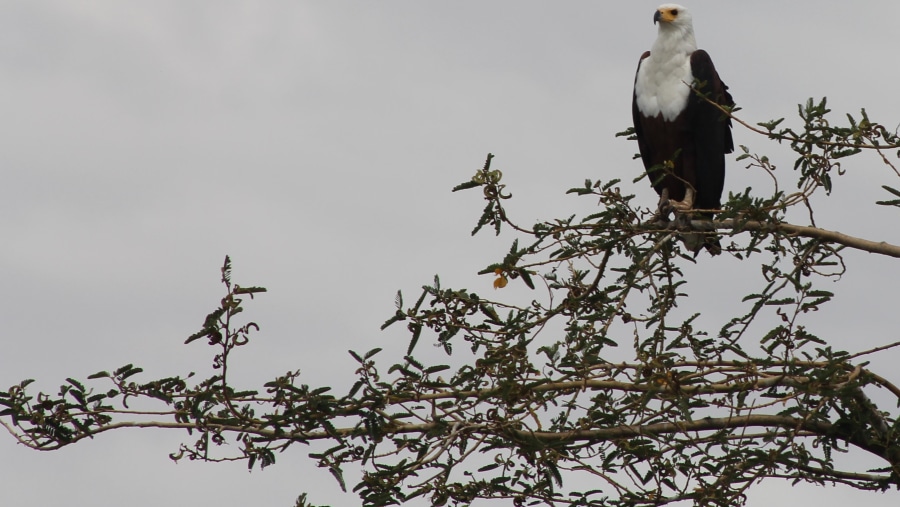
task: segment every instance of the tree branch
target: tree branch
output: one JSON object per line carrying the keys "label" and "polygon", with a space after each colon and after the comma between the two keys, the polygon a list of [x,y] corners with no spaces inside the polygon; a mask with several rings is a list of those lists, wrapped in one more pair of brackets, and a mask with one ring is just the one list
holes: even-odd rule
{"label": "tree branch", "polygon": [[[836,231],[832,231],[815,227],[794,225],[789,223],[768,223],[756,221],[743,221],[731,219],[713,221],[713,225],[718,229],[731,229],[737,232],[744,230],[750,230],[768,232],[780,232],[791,235],[797,235],[822,240],[826,242],[835,243],[859,250],[893,257],[900,258],[900,246],[882,241],[878,242],[850,236]],[[691,220],[691,228],[702,231],[704,225],[708,225],[710,221],[696,220]],[[677,225],[674,221],[667,225],[667,229],[677,229]]]}
{"label": "tree branch", "polygon": [[535,438],[545,441],[601,441],[640,436],[652,436],[664,434],[719,430],[735,428],[764,427],[779,427],[792,430],[801,429],[820,435],[826,435],[831,429],[833,424],[823,421],[815,421],[787,416],[773,415],[751,415],[715,418],[708,417],[698,420],[661,423],[642,425],[625,425],[616,427],[562,432],[537,432],[514,430],[513,433],[523,438]]}

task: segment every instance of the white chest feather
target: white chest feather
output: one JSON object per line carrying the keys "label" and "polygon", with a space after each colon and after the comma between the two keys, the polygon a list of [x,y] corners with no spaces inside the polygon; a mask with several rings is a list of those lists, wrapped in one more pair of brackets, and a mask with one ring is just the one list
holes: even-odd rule
{"label": "white chest feather", "polygon": [[635,85],[635,93],[638,109],[645,117],[654,117],[661,114],[666,121],[672,121],[684,110],[687,104],[690,92],[689,84],[693,83],[693,76],[691,71],[690,54],[664,55],[658,55],[651,51],[651,55],[641,62],[637,75]]}

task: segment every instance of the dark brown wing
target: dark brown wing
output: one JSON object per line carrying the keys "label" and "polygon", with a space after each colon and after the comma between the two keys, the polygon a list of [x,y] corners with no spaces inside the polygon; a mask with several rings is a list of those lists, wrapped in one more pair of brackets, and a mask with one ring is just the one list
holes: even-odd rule
{"label": "dark brown wing", "polygon": [[[731,119],[696,93],[692,93],[689,104],[690,116],[689,120],[695,149],[694,172],[695,170],[697,196],[695,207],[701,209],[713,209],[720,208],[725,176],[725,154],[733,152],[734,147],[731,129]],[[702,50],[696,50],[691,56],[691,69],[699,92],[716,103],[733,108],[734,103],[726,85],[722,82],[707,52]]]}

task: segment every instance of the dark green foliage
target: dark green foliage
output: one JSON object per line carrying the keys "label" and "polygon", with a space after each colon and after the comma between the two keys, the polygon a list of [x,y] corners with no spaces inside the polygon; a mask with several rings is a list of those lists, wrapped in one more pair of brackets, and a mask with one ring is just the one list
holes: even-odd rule
{"label": "dark green foliage", "polygon": [[[876,201],[876,204],[883,205],[900,207],[900,199],[896,199],[888,201]],[[883,185],[882,188],[894,195],[900,198],[900,190],[895,189],[886,185]]]}
{"label": "dark green foliage", "polygon": [[464,182],[453,188],[454,192],[471,188],[482,187],[485,198],[488,202],[472,233],[473,236],[485,225],[493,225],[498,235],[505,217],[505,212],[500,203],[500,199],[510,199],[512,195],[504,192],[505,184],[499,183],[502,178],[502,172],[495,170],[491,170],[491,163],[494,155],[489,153],[482,169],[476,173],[470,181]]}
{"label": "dark green foliage", "polygon": [[[256,323],[240,321],[245,299],[266,290],[233,284],[229,257],[221,268],[225,295],[186,343],[207,338],[215,374],[193,381],[192,374],[137,383],[141,368],[130,365],[89,375],[90,385],[69,377],[56,395],[28,392],[29,379],[0,394],[0,417],[19,441],[36,449],[55,449],[121,426],[186,429],[192,440],[170,455],[173,460],[246,461],[248,468],[265,468],[294,443],[314,445],[309,456],[330,473],[342,491],[352,490],[366,506],[397,505],[420,496],[433,505],[465,506],[479,499],[500,499],[502,505],[653,506],[685,500],[699,506],[742,506],[750,486],[770,477],[880,491],[900,485],[900,444],[896,406],[876,406],[872,394],[900,399],[900,392],[883,376],[867,369],[863,357],[895,346],[853,353],[832,348],[833,337],[816,335],[815,315],[829,304],[839,287],[832,282],[848,270],[841,253],[844,248],[874,248],[814,227],[799,227],[785,223],[786,210],[802,204],[815,224],[808,197],[819,188],[829,194],[845,157],[874,150],[887,165],[900,140],[862,112],[859,119],[848,116],[849,126],[833,126],[824,100],[799,107],[802,126],[794,131],[779,120],[759,124],[758,133],[789,145],[796,154],[797,193],[782,191],[770,158],[743,147],[739,159],[773,177],[773,192],[733,192],[709,228],[695,228],[691,220],[661,223],[618,181],[587,181],[567,192],[598,205],[588,216],[551,219],[526,227],[513,222],[502,205],[510,196],[489,154],[483,168],[453,191],[480,188],[487,203],[472,233],[490,225],[497,234],[505,227],[516,235],[506,253],[479,272],[495,278],[495,289],[520,287],[532,300],[526,304],[506,303],[502,289],[491,298],[465,289],[443,287],[437,275],[409,307],[398,290],[394,312],[382,327],[403,323],[410,339],[403,358],[384,358],[380,347],[364,353],[352,351],[356,380],[346,394],[300,382],[299,371],[280,375],[258,389],[238,389],[229,378],[230,357],[258,331]],[[683,251],[677,239],[684,231],[719,235],[725,252],[738,261],[752,280],[728,317],[705,314],[688,300],[696,284],[684,274],[694,263],[714,262]],[[841,470],[833,457],[852,448],[877,456],[884,465],[878,470]],[[422,341],[436,346],[462,366],[432,363],[422,353]],[[146,408],[129,410],[130,400],[161,404],[148,422]],[[900,256],[900,248],[881,243],[879,253]],[[362,467],[362,478],[351,482],[353,467]],[[312,507],[301,494],[296,507]],[[899,206],[900,199],[877,204]]]}

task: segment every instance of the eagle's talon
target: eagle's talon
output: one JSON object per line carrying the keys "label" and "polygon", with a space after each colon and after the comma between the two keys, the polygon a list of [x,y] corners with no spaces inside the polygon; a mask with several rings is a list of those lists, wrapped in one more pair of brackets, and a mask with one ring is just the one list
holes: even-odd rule
{"label": "eagle's talon", "polygon": [[683,201],[669,200],[669,204],[674,208],[676,212],[681,213],[685,213],[693,210],[694,206],[695,198],[695,194],[692,188],[688,187],[685,192]]}
{"label": "eagle's talon", "polygon": [[684,213],[693,210],[693,203],[685,201],[678,201],[670,200],[669,204],[676,212],[680,213]]}
{"label": "eagle's talon", "polygon": [[669,222],[669,215],[674,212],[674,210],[670,203],[668,196],[668,189],[663,189],[658,202],[655,216],[653,220],[666,224]]}

